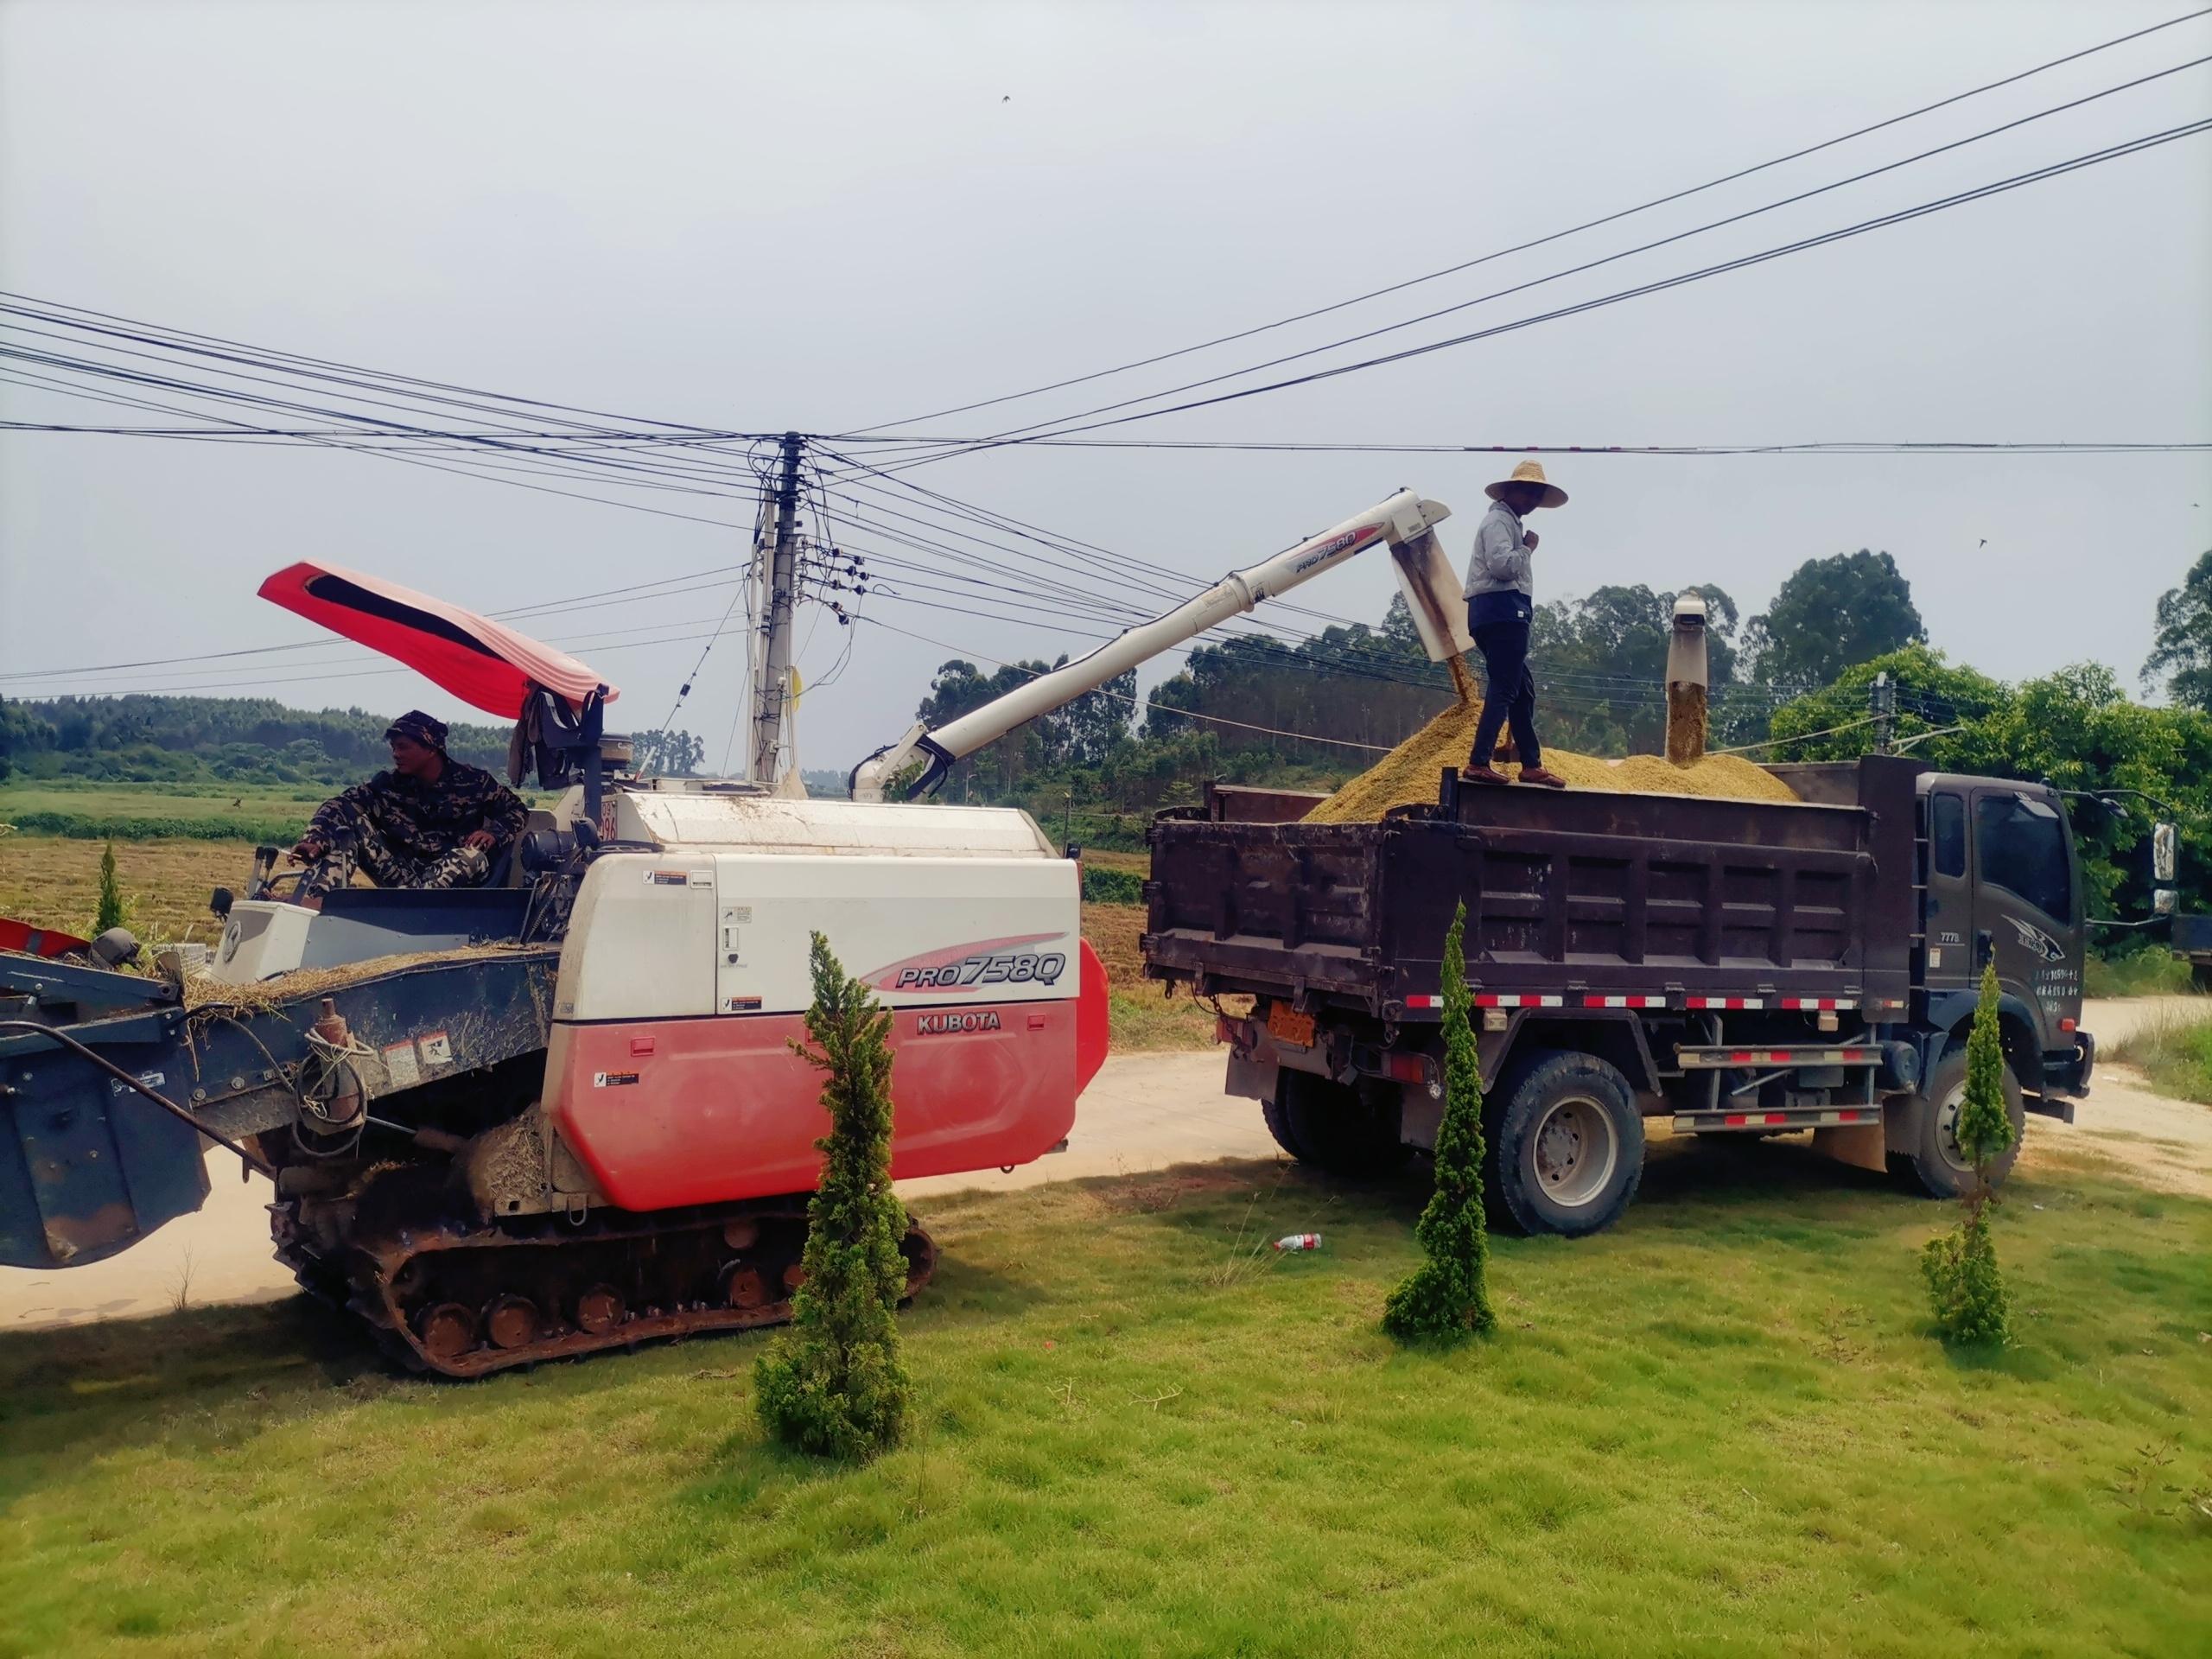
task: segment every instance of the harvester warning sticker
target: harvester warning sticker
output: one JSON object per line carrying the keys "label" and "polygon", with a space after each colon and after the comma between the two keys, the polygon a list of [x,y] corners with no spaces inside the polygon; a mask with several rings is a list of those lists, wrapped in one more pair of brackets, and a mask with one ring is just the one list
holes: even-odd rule
{"label": "harvester warning sticker", "polygon": [[420,1079],[420,1068],[414,1043],[410,1040],[383,1047],[381,1052],[391,1083],[395,1089],[404,1089],[415,1085]]}
{"label": "harvester warning sticker", "polygon": [[648,870],[645,874],[645,883],[649,887],[683,887],[688,885],[688,874],[683,871]]}
{"label": "harvester warning sticker", "polygon": [[594,1074],[594,1087],[600,1088],[633,1086],[639,1083],[639,1073],[633,1071],[598,1071]]}
{"label": "harvester warning sticker", "polygon": [[759,1011],[762,1006],[762,996],[756,995],[731,995],[723,999],[723,1010],[727,1013],[740,1013]]}
{"label": "harvester warning sticker", "polygon": [[442,1029],[424,1035],[419,1040],[420,1055],[423,1065],[430,1066],[448,1065],[454,1063],[448,1033]]}

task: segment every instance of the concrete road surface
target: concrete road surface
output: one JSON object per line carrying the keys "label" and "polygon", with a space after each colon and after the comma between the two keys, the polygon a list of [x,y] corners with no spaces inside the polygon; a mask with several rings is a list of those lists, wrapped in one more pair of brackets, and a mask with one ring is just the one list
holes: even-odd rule
{"label": "concrete road surface", "polygon": [[[218,1151],[209,1156],[213,1192],[200,1213],[175,1221],[120,1257],[63,1273],[0,1268],[0,1332],[164,1313],[179,1306],[264,1300],[296,1293],[290,1276],[270,1258],[265,1210],[270,1188],[260,1177],[241,1183],[235,1158]],[[1081,1101],[1069,1150],[1005,1174],[995,1171],[899,1184],[909,1200],[951,1189],[1007,1189],[1061,1179],[1141,1172],[1189,1162],[1275,1154],[1254,1103],[1222,1095],[1223,1059],[1217,1052],[1122,1055],[1111,1058]],[[2027,1148],[2031,1159],[2074,1148],[2093,1149],[2128,1165],[2145,1185],[2212,1197],[2212,1108],[2156,1096],[2124,1069],[2102,1066],[2075,1127],[2032,1118]],[[2083,1022],[2107,1048],[2145,1020],[2204,1009],[2201,998],[2164,998],[2089,1004]]]}
{"label": "concrete road surface", "polygon": [[[219,1150],[208,1154],[212,1195],[199,1213],[171,1222],[138,1246],[105,1261],[63,1272],[0,1268],[0,1331],[27,1330],[171,1312],[179,1306],[263,1300],[297,1293],[293,1279],[271,1256],[266,1210],[273,1189],[261,1176],[241,1181],[236,1156]],[[898,1191],[910,1200],[944,1191],[1011,1189],[1053,1180],[1145,1171],[1179,1163],[1270,1155],[1276,1150],[1252,1102],[1222,1096],[1223,1057],[1212,1052],[1112,1056],[1081,1099],[1068,1150],[1005,1173],[993,1171],[899,1183]]]}

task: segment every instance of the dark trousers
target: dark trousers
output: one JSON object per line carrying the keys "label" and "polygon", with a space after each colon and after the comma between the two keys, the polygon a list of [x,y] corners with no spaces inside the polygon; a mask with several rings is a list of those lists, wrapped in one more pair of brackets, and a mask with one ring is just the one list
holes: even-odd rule
{"label": "dark trousers", "polygon": [[1486,622],[1471,630],[1486,669],[1485,696],[1470,759],[1470,767],[1491,767],[1500,728],[1509,724],[1522,768],[1541,766],[1541,754],[1534,724],[1535,686],[1527,662],[1531,624],[1522,620]]}

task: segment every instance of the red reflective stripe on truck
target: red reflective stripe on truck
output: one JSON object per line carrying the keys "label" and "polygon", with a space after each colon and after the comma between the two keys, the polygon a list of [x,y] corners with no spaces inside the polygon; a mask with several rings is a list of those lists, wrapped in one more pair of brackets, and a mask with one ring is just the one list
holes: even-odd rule
{"label": "red reflective stripe on truck", "polygon": [[1694,1009],[1758,1010],[1764,1007],[1763,999],[1753,997],[1688,995],[1684,998],[1684,1007]]}
{"label": "red reflective stripe on truck", "polygon": [[1591,994],[1583,996],[1583,1007],[1595,1008],[1655,1008],[1666,1007],[1665,996],[1641,994]]}
{"label": "red reflective stripe on truck", "polygon": [[[1441,1009],[1444,1000],[1439,995],[1410,995],[1406,1000],[1406,1007],[1409,1009]],[[1481,1004],[1481,999],[1477,998],[1478,1004]]]}

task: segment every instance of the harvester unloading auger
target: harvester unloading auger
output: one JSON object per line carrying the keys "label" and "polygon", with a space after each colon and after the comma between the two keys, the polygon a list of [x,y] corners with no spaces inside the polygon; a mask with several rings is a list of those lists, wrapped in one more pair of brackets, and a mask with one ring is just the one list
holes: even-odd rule
{"label": "harvester unloading auger", "polygon": [[[1142,661],[1380,543],[1389,545],[1432,657],[1457,658],[1459,588],[1429,533],[1447,510],[1404,492],[934,733],[918,727],[855,770],[853,801],[788,799],[753,782],[622,777],[627,745],[602,730],[613,689],[582,664],[482,617],[355,572],[300,563],[269,579],[263,594],[415,668],[463,701],[524,724],[539,784],[564,792],[538,812],[486,887],[446,892],[339,890],[315,912],[286,899],[274,848],[261,849],[246,896],[214,895],[224,932],[207,975],[131,973],[34,934],[0,951],[0,1265],[61,1268],[114,1255],[207,1198],[206,1139],[272,1179],[276,1251],[308,1289],[356,1313],[400,1362],[450,1377],[786,1317],[819,1165],[819,1076],[791,1051],[809,999],[808,939],[817,930],[893,1014],[894,1178],[1024,1165],[1062,1145],[1107,1046],[1106,976],[1081,934],[1077,869],[1020,810],[906,804],[960,757]],[[904,1239],[910,1294],[929,1279],[936,1249],[918,1225]]]}

